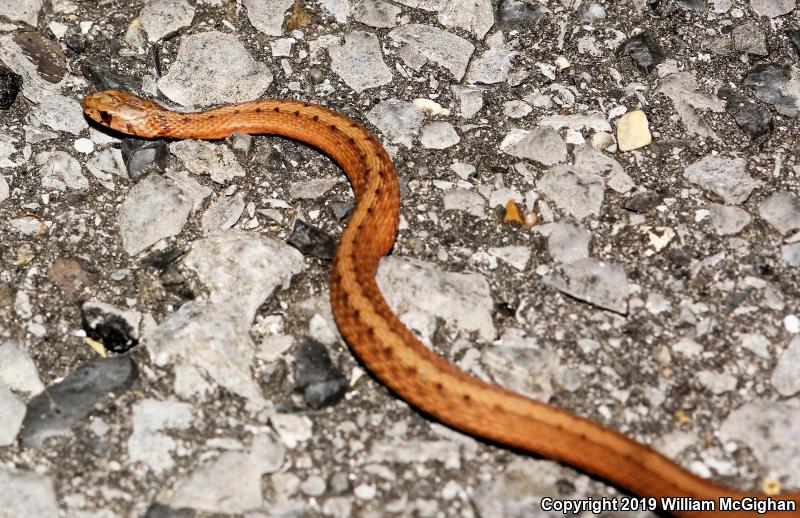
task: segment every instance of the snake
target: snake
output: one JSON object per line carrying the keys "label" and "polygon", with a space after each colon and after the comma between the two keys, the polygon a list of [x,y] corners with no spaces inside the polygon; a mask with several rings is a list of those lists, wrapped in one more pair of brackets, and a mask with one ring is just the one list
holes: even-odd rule
{"label": "snake", "polygon": [[[366,127],[343,114],[314,103],[288,99],[265,99],[229,104],[198,112],[175,112],[149,99],[115,89],[86,94],[82,106],[87,117],[102,126],[129,135],[153,139],[222,139],[234,133],[276,135],[306,143],[330,157],[346,173],[357,200],[335,249],[330,276],[330,300],[335,321],[345,341],[372,374],[407,403],[448,426],[492,443],[567,464],[639,497],[654,499],[681,497],[696,501],[756,502],[774,498],[761,493],[737,490],[697,475],[648,446],[614,430],[572,412],[516,393],[464,372],[424,345],[402,322],[386,302],[375,277],[381,258],[389,253],[397,237],[400,209],[399,180],[392,160],[378,139]],[[757,511],[746,508],[734,511],[698,511],[688,505],[670,514],[690,518],[758,516]],[[773,501],[785,504],[783,515],[800,517],[797,507],[800,492],[775,496]]]}

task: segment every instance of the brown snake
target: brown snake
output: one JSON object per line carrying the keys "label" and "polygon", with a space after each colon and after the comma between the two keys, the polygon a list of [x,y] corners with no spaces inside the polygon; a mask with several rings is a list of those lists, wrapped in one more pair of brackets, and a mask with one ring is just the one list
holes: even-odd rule
{"label": "brown snake", "polygon": [[[393,162],[377,139],[361,125],[346,116],[318,105],[292,100],[261,100],[225,106],[202,112],[186,113],[172,112],[147,99],[114,89],[85,96],[84,111],[91,119],[114,130],[146,138],[221,139],[235,132],[250,134],[274,134],[302,141],[321,150],[341,166],[353,187],[357,203],[338,244],[330,278],[331,303],[338,327],[350,346],[373,374],[407,402],[456,429],[508,446],[567,463],[642,497],[687,497],[718,502],[721,497],[743,498],[750,497],[767,498],[761,494],[738,491],[699,477],[643,444],[583,417],[525,397],[462,372],[426,347],[403,325],[384,300],[375,278],[379,261],[391,248],[396,237],[399,214],[399,185]],[[712,512],[683,511],[672,514],[685,517],[758,516],[755,511],[721,512],[718,507]],[[800,492],[780,496],[797,504]],[[781,514],[800,517],[799,510]]]}

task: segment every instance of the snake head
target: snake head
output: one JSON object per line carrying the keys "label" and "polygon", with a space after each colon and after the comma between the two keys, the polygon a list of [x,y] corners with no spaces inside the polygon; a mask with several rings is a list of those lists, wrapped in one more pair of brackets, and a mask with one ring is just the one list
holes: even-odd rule
{"label": "snake head", "polygon": [[161,106],[154,102],[130,93],[118,90],[111,89],[89,94],[84,98],[83,105],[84,112],[89,118],[102,125],[118,131],[143,137],[158,137],[154,118],[165,110]]}

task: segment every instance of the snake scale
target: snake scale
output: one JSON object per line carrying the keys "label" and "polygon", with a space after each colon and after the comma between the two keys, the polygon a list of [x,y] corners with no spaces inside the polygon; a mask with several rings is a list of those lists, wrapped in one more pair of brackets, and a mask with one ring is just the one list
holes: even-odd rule
{"label": "snake scale", "polygon": [[[364,127],[347,116],[312,103],[285,99],[261,100],[228,105],[201,112],[181,113],[168,110],[154,102],[116,89],[86,95],[83,108],[87,116],[102,125],[127,134],[148,138],[195,139],[222,139],[234,132],[250,134],[275,134],[307,143],[331,157],[345,171],[356,196],[356,205],[337,246],[330,278],[330,297],[336,322],[347,343],[375,376],[407,402],[444,423],[461,431],[507,446],[560,461],[600,477],[629,492],[644,497],[688,497],[699,500],[762,498],[766,495],[738,491],[693,474],[656,451],[624,435],[578,415],[523,396],[463,372],[424,346],[401,322],[387,304],[374,277],[380,260],[392,248],[398,228],[400,200],[398,180],[392,160],[377,139]],[[724,512],[718,510],[710,512],[684,510],[673,514],[689,518],[758,516],[755,511]],[[787,500],[800,501],[800,492],[780,496]],[[800,517],[798,510],[780,514]]]}

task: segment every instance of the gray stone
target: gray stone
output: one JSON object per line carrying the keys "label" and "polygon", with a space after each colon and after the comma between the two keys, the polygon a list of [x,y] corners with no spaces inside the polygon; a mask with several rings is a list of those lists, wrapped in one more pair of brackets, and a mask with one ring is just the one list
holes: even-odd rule
{"label": "gray stone", "polygon": [[796,0],[750,0],[751,9],[759,16],[765,16],[769,18],[773,18],[787,14],[796,8]]}
{"label": "gray stone", "polygon": [[178,104],[204,106],[252,100],[263,94],[272,82],[273,77],[267,66],[262,63],[255,61],[235,35],[218,32],[205,32],[184,37],[179,48],[177,57],[170,67],[167,73],[158,80],[158,87],[165,96]]}
{"label": "gray stone", "polygon": [[257,0],[243,0],[243,4],[247,11],[247,16],[251,24],[259,31],[269,36],[281,36],[283,33],[283,25],[286,12],[291,8],[294,2],[293,0],[273,0],[269,1]]}
{"label": "gray stone", "polygon": [[67,153],[63,151],[45,151],[37,154],[34,158],[34,163],[38,166],[38,170],[41,176],[42,187],[46,189],[54,189],[65,193],[68,189],[80,191],[85,190],[89,187],[89,183],[87,179],[81,172],[81,167],[79,162]]}
{"label": "gray stone", "polygon": [[154,472],[159,473],[172,468],[175,463],[172,457],[172,452],[178,447],[178,443],[170,436],[161,432],[166,429],[172,429],[179,430],[186,429],[191,425],[192,417],[192,406],[186,403],[171,401],[161,401],[153,399],[145,399],[134,403],[132,411],[133,431],[128,440],[128,456],[132,462],[143,462]]}
{"label": "gray stone", "polygon": [[733,205],[740,204],[747,200],[753,190],[761,186],[762,182],[753,178],[746,173],[747,163],[744,158],[730,158],[709,155],[685,168],[684,175],[689,181],[711,191],[722,199],[726,204]]}
{"label": "gray stone", "polygon": [[170,152],[182,161],[188,170],[194,174],[209,175],[214,182],[224,184],[236,177],[241,177],[245,175],[245,171],[239,163],[233,151],[225,144],[215,144],[210,142],[198,140],[180,140],[169,144]]}
{"label": "gray stone", "polygon": [[239,514],[258,509],[264,505],[264,497],[262,493],[262,476],[276,472],[282,465],[286,450],[269,435],[260,434],[253,437],[251,447],[245,451],[231,451],[222,453],[219,457],[194,471],[178,481],[168,498],[168,504],[175,509],[185,507],[208,513],[222,513]]}
{"label": "gray stone", "polygon": [[773,105],[778,113],[794,118],[800,116],[800,106],[797,101],[800,97],[800,82],[795,71],[787,66],[782,66],[772,63],[760,63],[752,68],[745,77],[743,83],[745,87],[753,88],[758,99]]}
{"label": "gray stone", "polygon": [[678,114],[689,132],[705,137],[709,137],[716,140],[718,137],[709,124],[702,119],[699,112],[708,110],[717,113],[724,111],[726,102],[712,95],[700,92],[694,72],[687,71],[670,74],[663,78],[659,91],[671,99]]}
{"label": "gray stone", "polygon": [[470,32],[477,39],[481,41],[494,24],[494,17],[493,6],[491,0],[444,0],[442,7],[438,10],[438,14],[437,18],[439,23],[447,27],[453,27]]}
{"label": "gray stone", "polygon": [[395,143],[401,144],[407,147],[411,147],[413,137],[418,133],[426,115],[418,108],[414,104],[396,99],[389,99],[379,103],[368,112],[367,119],[381,131],[387,139]]}
{"label": "gray stone", "polygon": [[42,391],[45,387],[41,381],[35,365],[21,341],[12,339],[0,345],[0,383],[2,383],[14,391],[26,393],[30,395],[36,394]]}
{"label": "gray stone", "polygon": [[131,188],[121,206],[118,217],[120,231],[125,251],[131,255],[135,255],[151,246],[160,240],[180,233],[187,221],[192,208],[192,201],[175,182],[155,174],[151,174]]}
{"label": "gray stone", "polygon": [[335,44],[328,47],[328,52],[331,58],[331,70],[339,76],[349,87],[358,92],[390,83],[393,77],[391,71],[383,60],[379,41],[376,35],[368,32],[355,31],[344,35],[344,45]]}
{"label": "gray stone", "polygon": [[551,166],[565,161],[567,157],[567,149],[566,144],[557,131],[549,127],[540,127],[532,131],[515,129],[508,133],[500,144],[500,149],[507,154],[520,158],[527,158],[538,162],[546,166]]}
{"label": "gray stone", "polygon": [[245,208],[245,201],[241,193],[237,193],[232,196],[224,196],[219,198],[209,206],[203,214],[201,224],[204,234],[210,234],[226,230],[234,226],[241,216]]}
{"label": "gray stone", "polygon": [[463,189],[454,189],[446,192],[443,198],[444,211],[457,210],[463,211],[482,219],[486,219],[485,209],[486,201],[481,195],[474,191]]}
{"label": "gray stone", "polygon": [[511,66],[511,62],[518,53],[512,46],[504,41],[502,32],[498,31],[487,38],[486,43],[489,48],[471,62],[467,74],[466,81],[470,83],[493,84],[500,83],[506,81]]}
{"label": "gray stone", "polygon": [[405,24],[391,31],[388,36],[393,40],[408,46],[425,58],[449,70],[458,82],[463,78],[468,64],[475,47],[468,40],[434,27],[418,24]]}
{"label": "gray stone", "polygon": [[47,387],[45,391],[31,399],[28,404],[28,411],[24,421],[21,437],[23,443],[26,447],[41,448],[45,440],[51,437],[70,435],[72,426],[81,420],[112,392],[118,392],[128,390],[137,377],[136,365],[126,356],[97,359],[69,374],[61,381]]}
{"label": "gray stone", "polygon": [[415,260],[405,260],[392,256],[382,258],[377,274],[378,284],[385,296],[390,307],[397,312],[402,322],[414,331],[424,342],[429,344],[437,325],[439,319],[461,331],[468,332],[476,332],[481,340],[490,341],[494,339],[496,332],[491,316],[493,304],[488,283],[483,276],[475,273],[454,273],[446,272],[431,264]]}
{"label": "gray stone", "polygon": [[147,35],[150,42],[155,42],[174,34],[182,28],[190,26],[195,14],[194,7],[185,0],[149,0],[141,11],[139,17],[141,25]]}
{"label": "gray stone", "polygon": [[429,123],[422,127],[420,141],[424,148],[429,149],[445,149],[454,146],[460,141],[460,137],[451,124],[445,121],[435,121]]}
{"label": "gray stone", "polygon": [[699,383],[714,394],[718,395],[735,390],[737,383],[737,379],[728,373],[705,370],[701,370],[696,373],[696,377]]}
{"label": "gray stone", "polygon": [[26,407],[11,391],[7,386],[0,381],[0,416],[3,416],[0,420],[0,448],[14,444],[23,422],[26,412]]}
{"label": "gray stone", "polygon": [[381,28],[390,28],[397,25],[397,18],[401,12],[400,8],[390,3],[383,0],[359,0],[356,4],[354,8],[353,16],[356,21],[372,27]]}
{"label": "gray stone", "polygon": [[759,205],[759,215],[783,235],[800,228],[800,199],[793,193],[786,191],[777,191],[762,201]]}
{"label": "gray stone", "polygon": [[756,459],[771,476],[779,478],[786,487],[800,487],[800,442],[786,439],[800,436],[800,399],[790,399],[783,401],[758,401],[746,404],[732,412],[720,427],[719,436],[722,441],[736,441],[749,447]]}
{"label": "gray stone", "polygon": [[733,31],[734,46],[737,51],[759,56],[765,56],[769,54],[766,35],[757,23],[750,22],[736,27]]}
{"label": "gray stone", "polygon": [[629,287],[626,273],[621,265],[606,262],[592,259],[584,259],[569,264],[561,265],[555,274],[543,278],[545,283],[571,296],[602,308],[622,314],[626,314],[628,310],[627,300],[629,291]]}
{"label": "gray stone", "polygon": [[591,216],[599,216],[604,196],[604,181],[600,176],[577,169],[573,166],[561,165],[551,169],[537,182],[537,188],[549,198],[562,210],[578,219],[582,219]]}
{"label": "gray stone", "polygon": [[787,265],[792,266],[800,266],[800,241],[795,243],[788,244],[781,246],[781,255],[783,260]]}
{"label": "gray stone", "polygon": [[718,235],[733,235],[738,233],[748,225],[751,221],[751,217],[748,212],[740,208],[716,204],[710,206],[710,218],[712,226]]}
{"label": "gray stone", "polygon": [[60,515],[53,482],[51,478],[31,472],[9,470],[4,467],[0,467],[0,507],[3,518],[31,517],[42,518],[58,518]]}
{"label": "gray stone", "polygon": [[84,130],[88,128],[88,124],[83,116],[83,110],[80,104],[74,99],[60,95],[48,95],[42,99],[38,106],[32,110],[33,115],[43,124],[54,130],[67,132],[77,136]]}
{"label": "gray stone", "polygon": [[583,144],[575,148],[574,153],[574,163],[575,167],[589,173],[598,175],[605,179],[605,184],[613,190],[619,193],[626,193],[635,187],[634,181],[624,170],[617,160],[588,144]]}
{"label": "gray stone", "polygon": [[800,358],[800,336],[796,336],[789,344],[785,351],[781,355],[775,368],[772,374],[771,381],[773,386],[778,393],[785,397],[792,396],[800,392]]}
{"label": "gray stone", "polygon": [[569,223],[563,222],[559,222],[547,226],[549,231],[548,242],[548,251],[555,262],[560,263],[571,263],[589,257],[589,246],[592,236],[591,232],[583,227]]}

